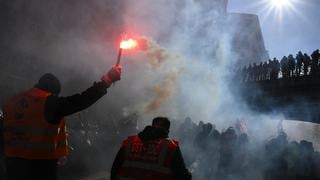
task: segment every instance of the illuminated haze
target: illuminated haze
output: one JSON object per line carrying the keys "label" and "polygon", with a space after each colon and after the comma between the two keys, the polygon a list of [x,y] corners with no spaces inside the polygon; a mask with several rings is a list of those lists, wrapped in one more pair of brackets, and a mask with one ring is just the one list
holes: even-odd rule
{"label": "illuminated haze", "polygon": [[[145,37],[149,43],[149,48],[145,51],[125,51],[122,58],[123,72],[122,80],[110,89],[108,95],[104,97],[93,107],[97,112],[101,112],[101,116],[111,115],[115,117],[121,117],[123,112],[129,113],[136,112],[142,116],[142,124],[149,123],[151,118],[158,115],[165,115],[173,119],[183,119],[188,116],[195,121],[210,121],[222,129],[232,125],[237,118],[244,118],[252,124],[263,119],[282,119],[265,116],[258,116],[248,110],[243,102],[236,101],[230,92],[230,88],[237,88],[230,85],[233,70],[232,68],[237,59],[237,55],[232,51],[230,43],[237,28],[226,17],[214,11],[206,11],[197,1],[189,0],[181,2],[174,2],[170,0],[152,2],[144,0],[126,1],[76,1],[53,1],[43,2],[39,0],[35,0],[27,3],[22,3],[18,1],[3,1],[6,13],[9,18],[7,22],[7,29],[3,30],[3,40],[1,44],[15,54],[14,58],[20,58],[31,57],[31,61],[39,60],[49,62],[48,67],[43,67],[34,72],[34,76],[29,77],[21,89],[30,88],[30,82],[35,82],[42,73],[49,71],[55,73],[63,82],[63,95],[69,95],[75,92],[79,92],[87,87],[94,81],[99,79],[103,73],[115,63],[120,35],[126,34]],[[265,131],[272,134],[270,129]],[[275,122],[270,121],[272,126]]]}
{"label": "illuminated haze", "polygon": [[[80,0],[65,1],[61,0],[47,1],[35,0],[22,3],[18,0],[2,1],[8,12],[2,11],[9,17],[6,28],[2,29],[3,34],[1,44],[11,55],[5,58],[15,58],[20,59],[28,57],[33,62],[44,61],[50,65],[44,67],[40,67],[33,72],[33,76],[28,77],[24,80],[27,85],[18,87],[17,91],[30,87],[30,82],[36,82],[40,75],[48,71],[55,73],[61,79],[63,86],[62,95],[69,95],[73,93],[82,91],[96,81],[115,63],[120,35],[125,34],[142,37],[147,40],[148,48],[142,51],[124,51],[122,58],[123,73],[121,81],[117,83],[108,90],[108,94],[89,109],[99,113],[95,116],[107,121],[114,117],[119,118],[130,113],[138,113],[141,118],[140,128],[149,123],[153,117],[160,115],[179,120],[190,117],[196,122],[202,121],[215,123],[219,131],[233,125],[238,117],[245,119],[249,127],[249,136],[255,141],[263,141],[268,137],[276,134],[277,120],[283,119],[280,112],[272,115],[258,115],[248,110],[245,104],[237,99],[237,94],[231,94],[230,89],[238,88],[232,85],[233,66],[237,60],[237,55],[232,51],[231,44],[234,32],[238,28],[224,16],[214,11],[206,11],[197,1],[191,0],[180,2],[170,0],[156,1],[141,0],[129,1],[122,1],[116,0],[108,1],[94,0],[90,1]],[[289,132],[294,132],[300,127],[284,125]],[[301,136],[295,138],[300,139],[306,135],[301,132]]]}
{"label": "illuminated haze", "polygon": [[[237,118],[243,118],[247,121],[250,136],[254,137],[253,141],[263,141],[277,134],[277,122],[284,119],[280,112],[269,115],[256,114],[247,109],[246,105],[237,98],[238,94],[232,94],[229,88],[237,88],[232,85],[233,68],[238,56],[233,52],[230,44],[237,27],[229,19],[215,11],[206,11],[197,1],[187,0],[180,5],[170,1],[163,1],[152,5],[148,2],[140,0],[127,4],[126,9],[129,14],[124,18],[126,32],[145,35],[153,38],[152,50],[140,54],[140,58],[134,57],[128,60],[132,66],[125,69],[137,70],[135,77],[140,76],[143,72],[144,82],[138,79],[134,80],[138,95],[129,94],[141,99],[136,99],[126,109],[139,112],[146,124],[153,117],[159,115],[165,115],[173,119],[182,119],[189,116],[196,122],[202,121],[211,122],[221,130],[233,125]],[[284,121],[284,129],[288,134],[290,140],[300,140],[304,138],[310,141],[314,141],[317,148],[319,144],[315,137],[316,126],[311,126],[312,132],[305,129],[307,123],[300,123]],[[147,9],[151,11],[139,11],[139,9]],[[162,62],[155,64],[151,62]]]}

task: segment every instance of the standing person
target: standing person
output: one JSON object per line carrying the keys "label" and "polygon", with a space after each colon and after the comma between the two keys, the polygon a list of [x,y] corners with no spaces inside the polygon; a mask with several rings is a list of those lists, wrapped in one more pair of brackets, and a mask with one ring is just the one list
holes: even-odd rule
{"label": "standing person", "polygon": [[186,169],[182,155],[177,141],[168,138],[170,123],[169,119],[165,117],[156,117],[153,121],[151,126],[146,126],[144,130],[137,135],[130,136],[125,140],[124,140],[120,149],[117,154],[112,166],[111,173],[111,180],[133,179],[138,180],[167,180],[171,179],[184,180],[191,180],[191,173]]}
{"label": "standing person", "polygon": [[273,69],[274,72],[272,76],[272,79],[278,79],[279,74],[280,70],[280,63],[274,56],[273,62],[272,60],[273,67],[274,71]]}
{"label": "standing person", "polygon": [[294,76],[294,70],[295,72],[296,64],[295,59],[291,53],[288,57],[289,72],[289,76],[292,77]]}
{"label": "standing person", "polygon": [[258,72],[257,77],[258,75],[257,80],[258,81],[264,80],[263,79],[263,62],[260,62],[259,66],[258,64]]}
{"label": "standing person", "polygon": [[262,66],[262,80],[267,80],[268,78],[268,73],[269,69],[268,68],[269,66],[267,62],[264,62]]}
{"label": "standing person", "polygon": [[285,78],[289,77],[289,72],[288,59],[285,55],[281,60],[280,63],[282,75],[283,78]]}
{"label": "standing person", "polygon": [[259,70],[257,64],[255,63],[253,63],[253,69],[252,67],[253,73],[253,81],[258,81]]}
{"label": "standing person", "polygon": [[308,54],[304,53],[303,64],[303,66],[304,76],[308,75],[309,67],[311,63],[311,59]]}
{"label": "standing person", "polygon": [[220,138],[220,142],[219,147],[220,145],[219,153],[220,157],[218,161],[218,167],[214,179],[221,180],[228,180],[235,176],[236,172],[235,164],[234,161],[237,154],[237,150],[236,148],[237,142],[237,138],[238,138],[235,131],[233,127],[229,127],[226,131],[221,133]]}
{"label": "standing person", "polygon": [[313,75],[318,74],[319,68],[319,60],[320,56],[319,49],[315,50],[311,55],[312,60],[311,65],[311,74]]}
{"label": "standing person", "polygon": [[302,69],[302,65],[304,57],[301,51],[299,51],[296,57],[297,62],[296,67],[296,72],[297,76],[300,76]]}
{"label": "standing person", "polygon": [[66,97],[58,97],[61,87],[58,78],[51,74],[46,74],[42,76],[34,87],[11,98],[7,101],[4,107],[4,118],[3,122],[4,134],[4,149],[6,158],[7,180],[57,180],[57,165],[60,159],[64,159],[68,154],[67,133],[64,117],[83,110],[87,108],[107,93],[107,89],[113,83],[120,80],[121,70],[121,66],[115,66],[107,73],[102,77],[100,82],[95,82],[92,86],[82,93]]}
{"label": "standing person", "polygon": [[246,81],[250,82],[253,81],[253,75],[254,77],[253,72],[253,68],[251,64],[250,63],[247,69],[248,73],[248,80]]}

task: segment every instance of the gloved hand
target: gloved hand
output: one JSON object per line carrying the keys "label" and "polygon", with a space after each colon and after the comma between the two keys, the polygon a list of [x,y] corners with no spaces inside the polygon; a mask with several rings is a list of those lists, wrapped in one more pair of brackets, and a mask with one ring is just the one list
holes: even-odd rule
{"label": "gloved hand", "polygon": [[121,69],[122,69],[121,65],[117,65],[115,66],[108,71],[101,79],[103,81],[109,86],[115,82],[120,80],[121,78]]}

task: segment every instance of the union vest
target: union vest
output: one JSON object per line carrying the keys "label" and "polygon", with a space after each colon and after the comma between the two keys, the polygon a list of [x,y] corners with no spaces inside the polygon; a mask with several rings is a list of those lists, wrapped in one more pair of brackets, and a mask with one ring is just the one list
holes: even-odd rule
{"label": "union vest", "polygon": [[172,160],[174,153],[178,147],[178,143],[176,141],[168,139],[159,139],[143,143],[138,136],[131,136],[123,142],[122,147],[124,151],[124,161],[120,169],[117,174],[117,179],[122,180],[168,180],[173,179],[171,169]]}
{"label": "union vest", "polygon": [[45,105],[46,99],[51,93],[35,88],[29,90],[11,98],[4,107],[4,119],[3,123],[4,129],[4,145],[5,155],[8,157],[15,157],[29,159],[57,159],[68,154],[67,139],[67,135],[64,117],[57,126],[50,123],[49,124],[45,117]]}

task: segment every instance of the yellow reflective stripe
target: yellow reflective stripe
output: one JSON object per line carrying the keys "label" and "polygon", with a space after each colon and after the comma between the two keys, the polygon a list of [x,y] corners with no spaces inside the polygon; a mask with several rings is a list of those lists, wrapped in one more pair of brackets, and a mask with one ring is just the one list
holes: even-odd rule
{"label": "yellow reflective stripe", "polygon": [[153,171],[161,173],[170,175],[171,174],[171,170],[169,168],[156,164],[145,163],[134,161],[126,161],[123,163],[123,167],[132,168],[137,168],[147,170]]}
{"label": "yellow reflective stripe", "polygon": [[6,146],[18,148],[36,149],[52,149],[54,150],[58,148],[62,148],[66,146],[67,142],[64,140],[54,144],[55,143],[51,143],[43,142],[39,143],[29,142],[21,140],[6,140],[5,143]]}
{"label": "yellow reflective stripe", "polygon": [[67,131],[67,130],[66,126],[61,127],[57,128],[57,134],[66,133]]}
{"label": "yellow reflective stripe", "polygon": [[8,126],[4,126],[4,133],[24,134],[38,135],[42,135],[53,136],[58,134],[58,132],[59,128],[55,128],[49,129],[42,128],[26,127],[18,127]]}

